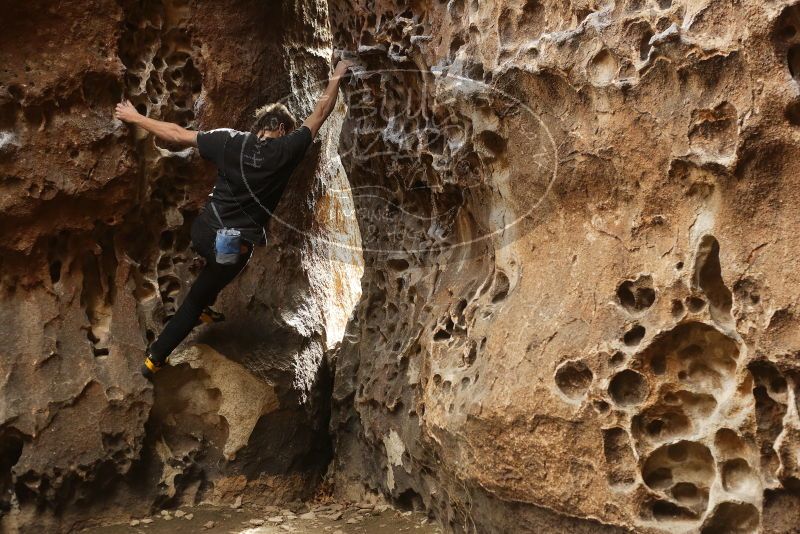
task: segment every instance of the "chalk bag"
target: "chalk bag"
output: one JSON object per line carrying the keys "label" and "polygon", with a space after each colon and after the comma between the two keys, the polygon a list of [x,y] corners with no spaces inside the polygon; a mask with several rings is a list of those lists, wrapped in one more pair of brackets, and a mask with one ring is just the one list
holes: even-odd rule
{"label": "chalk bag", "polygon": [[223,228],[216,231],[215,250],[216,262],[220,264],[224,264],[228,265],[237,263],[241,252],[241,232],[236,229]]}

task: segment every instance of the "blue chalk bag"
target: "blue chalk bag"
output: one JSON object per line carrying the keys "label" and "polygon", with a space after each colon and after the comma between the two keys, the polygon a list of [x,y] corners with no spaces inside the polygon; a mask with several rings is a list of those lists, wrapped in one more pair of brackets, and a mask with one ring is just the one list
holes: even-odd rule
{"label": "blue chalk bag", "polygon": [[241,251],[241,233],[238,229],[223,228],[216,231],[215,248],[215,254],[216,262],[220,264],[234,264],[238,262]]}
{"label": "blue chalk bag", "polygon": [[223,228],[218,229],[216,233],[214,250],[215,252],[215,259],[217,263],[225,265],[235,264],[238,262],[241,251],[241,241],[242,239],[240,230],[231,228],[226,228],[212,200],[211,206],[216,216]]}

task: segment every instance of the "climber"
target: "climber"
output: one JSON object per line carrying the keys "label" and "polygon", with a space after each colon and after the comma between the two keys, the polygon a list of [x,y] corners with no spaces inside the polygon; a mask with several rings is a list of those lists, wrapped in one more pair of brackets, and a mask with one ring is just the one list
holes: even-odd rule
{"label": "climber", "polygon": [[205,264],[178,310],[146,352],[141,374],[149,379],[164,366],[169,355],[199,322],[212,322],[219,319],[219,314],[211,308],[219,292],[243,270],[252,255],[254,246],[266,244],[265,229],[291,175],[334,107],[340,82],[354,63],[342,60],[338,62],[326,88],[308,118],[296,129],[296,119],[283,104],[270,104],[258,109],[250,132],[221,129],[199,132],[142,116],[128,100],[116,105],[115,117],[121,121],[140,126],[160,139],[181,146],[198,147],[200,156],[217,165],[219,172],[206,205],[192,224],[191,231],[192,248],[205,258]]}

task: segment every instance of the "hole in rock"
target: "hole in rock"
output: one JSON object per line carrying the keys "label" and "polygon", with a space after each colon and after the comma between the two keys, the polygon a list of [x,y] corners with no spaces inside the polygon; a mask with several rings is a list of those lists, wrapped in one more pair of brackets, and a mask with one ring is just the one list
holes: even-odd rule
{"label": "hole in rock", "polygon": [[656,375],[663,375],[666,371],[666,356],[663,354],[657,354],[652,357],[650,361],[650,365],[652,372]]}
{"label": "hole in rock", "polygon": [[652,46],[650,43],[650,39],[655,35],[650,31],[646,31],[642,36],[639,43],[639,52],[640,60],[644,61],[648,59]]}
{"label": "hole in rock", "polygon": [[734,430],[727,428],[720,428],[715,435],[715,446],[722,456],[731,456],[743,453],[745,449],[745,445],[741,438]]}
{"label": "hole in rock", "polygon": [[763,386],[770,395],[777,401],[782,403],[786,402],[787,381],[773,363],[765,360],[751,362],[748,367],[755,380],[757,386]]}
{"label": "hole in rock", "polygon": [[750,490],[757,490],[758,486],[758,481],[747,461],[741,458],[737,458],[724,462],[721,469],[722,475],[723,487],[730,492],[747,492]]}
{"label": "hole in rock", "polygon": [[11,470],[18,461],[22,453],[24,443],[21,435],[15,430],[11,428],[5,428],[0,436],[0,477],[10,474]]}
{"label": "hole in rock", "polygon": [[716,401],[712,395],[682,390],[682,391],[662,393],[661,401],[652,404],[634,417],[633,421],[632,432],[638,439],[655,444],[666,440],[689,435],[693,430],[693,421],[699,421],[712,415],[717,405]]}
{"label": "hole in rock", "polygon": [[19,85],[16,84],[12,84],[7,87],[8,92],[14,100],[18,101],[22,101],[24,98],[24,92],[23,88]]}
{"label": "hole in rock", "polygon": [[160,237],[159,246],[161,250],[168,250],[173,247],[174,241],[174,233],[170,231],[163,231]]}
{"label": "hole in rock", "polygon": [[61,275],[61,270],[62,264],[60,260],[56,260],[51,262],[49,266],[50,279],[52,284],[55,284],[59,282]]}
{"label": "hole in rock", "polygon": [[647,433],[653,436],[659,436],[663,430],[664,426],[664,421],[660,419],[653,419],[648,421],[646,425],[646,429]]}
{"label": "hole in rock", "polygon": [[702,527],[701,534],[748,534],[757,532],[760,520],[758,509],[753,505],[749,503],[731,502],[723,502],[717,506]]}
{"label": "hole in rock", "polygon": [[785,115],[790,124],[796,126],[800,126],[800,99],[791,102],[786,108]]}
{"label": "hole in rock", "polygon": [[712,326],[698,322],[682,323],[667,332],[659,334],[638,358],[645,362],[649,362],[655,374],[669,373],[684,379],[707,390],[720,390],[733,380],[739,351],[737,342]]}
{"label": "hole in rock", "polygon": [[688,456],[689,451],[688,448],[688,442],[680,442],[675,444],[668,447],[667,450],[668,457],[672,460],[677,462],[684,461]]}
{"label": "hole in rock", "polygon": [[697,514],[692,512],[692,511],[668,501],[658,500],[653,503],[652,508],[653,517],[658,521],[685,521],[697,519]]}
{"label": "hole in rock", "polygon": [[648,438],[648,441],[656,442],[663,441],[673,438],[688,435],[692,429],[692,425],[690,420],[683,410],[661,405],[654,405],[638,415],[634,417],[632,430],[637,437]]}
{"label": "hole in rock", "polygon": [[7,499],[12,496],[12,492],[14,483],[13,468],[18,462],[23,450],[24,444],[22,437],[15,429],[7,427],[0,432],[0,516],[10,508],[10,504]]}
{"label": "hole in rock", "polygon": [[597,413],[601,414],[605,414],[609,412],[611,406],[607,402],[600,400],[594,400],[593,403],[593,407]]}
{"label": "hole in rock", "polygon": [[482,63],[476,61],[470,60],[466,60],[464,63],[464,72],[467,78],[474,80],[482,80],[484,77],[484,67]]}
{"label": "hole in rock", "polygon": [[730,314],[732,299],[731,291],[726,287],[722,278],[721,267],[719,255],[720,251],[720,245],[715,237],[708,235],[702,238],[697,252],[694,275],[695,283],[707,296],[712,315],[717,320],[723,319]]}
{"label": "hole in rock", "polygon": [[[404,510],[419,511],[424,509],[424,503],[420,495],[411,489],[407,489],[399,494],[396,500],[398,507]],[[393,467],[389,466],[389,470]]]}
{"label": "hole in rock", "polygon": [[789,70],[793,78],[797,79],[800,75],[800,44],[794,44],[789,50],[787,56],[787,61]]}
{"label": "hole in rock", "polygon": [[401,272],[406,270],[409,266],[409,262],[407,260],[400,258],[396,258],[392,259],[387,259],[387,266],[391,269],[395,271]]}
{"label": "hole in rock", "polygon": [[641,10],[644,4],[644,0],[628,0],[626,4],[626,10],[630,12],[635,12]]}
{"label": "hole in rock", "polygon": [[466,299],[461,299],[457,304],[454,310],[454,315],[459,318],[459,322],[462,322],[464,318],[464,312],[468,304]]}
{"label": "hole in rock", "polygon": [[[444,341],[449,340],[452,336],[451,332],[453,327],[452,321],[449,321],[448,325],[437,330],[433,337],[434,341]],[[449,328],[447,327],[449,324]]]}
{"label": "hole in rock", "polygon": [[684,314],[685,310],[683,303],[678,299],[673,299],[671,307],[671,312],[672,316],[676,318],[680,318]]}
{"label": "hole in rock", "polygon": [[560,391],[566,396],[574,400],[579,400],[583,398],[591,385],[593,378],[593,374],[583,361],[578,360],[576,361],[568,361],[562,364],[557,370],[555,376],[555,382]]}
{"label": "hole in rock", "polygon": [[611,356],[610,361],[611,365],[616,366],[618,366],[625,362],[625,354],[621,351],[617,351]]}
{"label": "hole in rock", "polygon": [[442,329],[437,330],[435,334],[433,336],[433,340],[436,341],[445,341],[451,338],[452,337],[448,331],[442,328]]}
{"label": "hole in rock", "polygon": [[496,155],[501,154],[506,151],[507,141],[501,136],[495,132],[488,130],[483,130],[478,137],[479,141],[489,150]]}
{"label": "hole in rock", "polygon": [[628,346],[636,346],[641,342],[644,337],[646,333],[646,329],[640,325],[636,325],[623,335],[623,342]]}
{"label": "hole in rock", "polygon": [[476,361],[477,357],[477,345],[472,341],[468,346],[468,348],[463,357],[463,361],[466,366],[470,366]]}
{"label": "hole in rock", "polygon": [[672,5],[672,0],[658,0],[658,4],[660,9],[665,10],[669,9]]}
{"label": "hole in rock", "polygon": [[461,35],[456,35],[451,42],[450,47],[450,59],[454,59],[459,49],[466,44],[465,41]]}
{"label": "hole in rock", "polygon": [[507,297],[510,287],[510,283],[506,274],[499,270],[496,275],[495,281],[492,293],[492,303],[497,303],[503,301]]}
{"label": "hole in rock", "polygon": [[607,49],[603,49],[594,56],[589,63],[588,68],[588,72],[590,77],[593,82],[599,85],[605,85],[612,81],[616,75],[618,70],[618,64],[616,58]]}
{"label": "hole in rock", "polygon": [[615,375],[611,380],[609,386],[609,393],[615,403],[621,406],[630,406],[638,404],[644,401],[647,396],[649,391],[649,387],[644,376],[633,370],[627,369]]}
{"label": "hole in rock", "polygon": [[781,393],[770,393],[770,384],[776,380],[776,376],[780,376],[779,372],[770,361],[756,361],[750,363],[748,367],[754,379],[753,395],[755,399],[756,431],[757,441],[760,447],[761,455],[761,468],[765,473],[774,476],[780,464],[773,447],[776,440],[783,430],[783,420],[787,411],[787,406]]}
{"label": "hole in rock", "polygon": [[635,280],[627,280],[623,282],[618,286],[616,294],[621,305],[629,312],[640,312],[650,307],[654,303],[656,294],[652,286],[652,280],[650,276],[642,276]]}
{"label": "hole in rock", "polygon": [[691,312],[696,313],[702,310],[705,306],[705,300],[699,297],[693,296],[687,299],[686,303],[688,308]]}
{"label": "hole in rock", "polygon": [[682,483],[694,485],[701,498],[692,509],[697,512],[704,510],[707,501],[708,489],[713,481],[715,473],[714,460],[708,448],[701,443],[689,441],[680,441],[676,443],[664,445],[653,451],[647,458],[642,468],[642,478],[651,489],[660,490]]}
{"label": "hole in rock", "polygon": [[702,497],[698,489],[694,484],[686,482],[680,482],[671,487],[671,491],[673,498],[680,503],[686,505],[692,505],[697,503]]}

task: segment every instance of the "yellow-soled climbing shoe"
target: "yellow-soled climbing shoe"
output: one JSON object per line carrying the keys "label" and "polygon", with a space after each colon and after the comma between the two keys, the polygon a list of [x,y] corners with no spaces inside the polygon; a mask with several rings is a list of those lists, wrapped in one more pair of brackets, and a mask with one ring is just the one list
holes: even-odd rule
{"label": "yellow-soled climbing shoe", "polygon": [[225,320],[224,314],[220,312],[215,310],[209,306],[206,306],[203,310],[196,325],[205,324],[211,324],[221,322]]}
{"label": "yellow-soled climbing shoe", "polygon": [[157,361],[152,355],[148,353],[141,368],[141,372],[143,376],[149,380],[151,380],[158,371],[162,368],[164,364]]}

